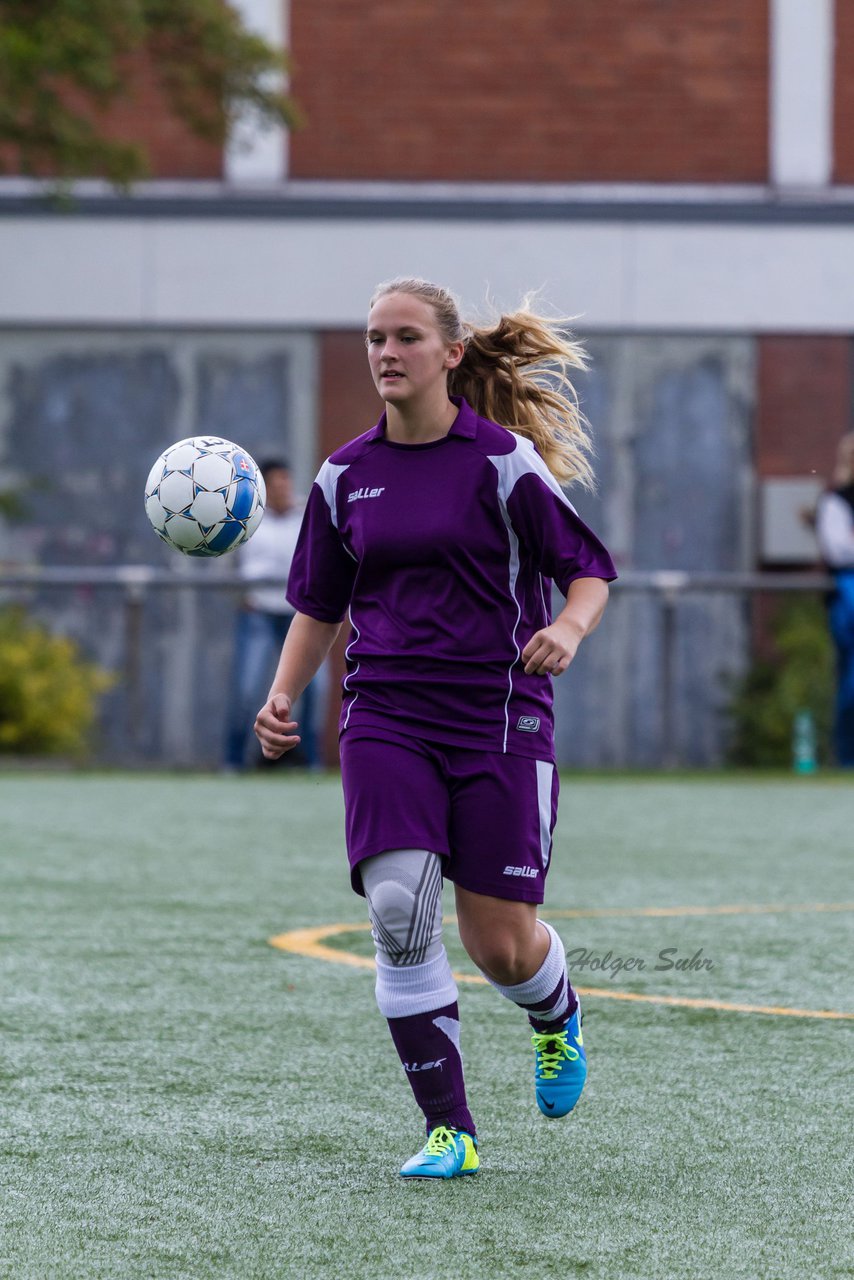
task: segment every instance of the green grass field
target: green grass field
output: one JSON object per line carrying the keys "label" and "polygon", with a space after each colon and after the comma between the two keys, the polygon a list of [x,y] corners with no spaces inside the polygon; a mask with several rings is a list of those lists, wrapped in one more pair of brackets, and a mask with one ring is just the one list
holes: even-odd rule
{"label": "green grass field", "polygon": [[[268,939],[304,926],[360,924],[364,904],[350,892],[342,844],[342,806],[337,778],[305,779],[286,773],[243,778],[7,774],[0,777],[0,1103],[3,1203],[0,1209],[0,1275],[14,1280],[333,1277],[337,1280],[430,1280],[434,1277],[736,1278],[854,1276],[851,1246],[854,1021],[589,996],[584,1001],[590,1082],[574,1115],[551,1123],[535,1109],[526,1026],[518,1012],[484,985],[460,984],[469,1095],[481,1134],[482,1175],[446,1184],[405,1183],[396,1169],[423,1141],[420,1123],[363,968],[275,949]],[[579,985],[632,995],[854,1014],[852,923],[854,915],[854,780],[565,777],[548,904],[567,946],[647,965],[619,973],[577,971]],[[661,949],[708,959],[713,968],[655,970]],[[328,940],[341,953],[368,954],[368,936],[357,930]],[[723,907],[733,912],[640,914],[640,909]],[[453,939],[452,962],[461,972],[474,973]]]}

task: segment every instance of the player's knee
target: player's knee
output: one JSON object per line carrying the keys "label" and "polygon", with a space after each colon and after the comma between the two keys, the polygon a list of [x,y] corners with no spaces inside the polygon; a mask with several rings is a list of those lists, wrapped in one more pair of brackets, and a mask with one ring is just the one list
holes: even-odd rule
{"label": "player's knee", "polygon": [[415,895],[405,886],[396,881],[382,881],[372,889],[369,900],[370,915],[378,945],[398,964],[406,951],[415,907]]}
{"label": "player's knee", "polygon": [[437,894],[432,900],[426,900],[417,892],[397,880],[388,879],[372,885],[368,900],[374,938],[378,950],[388,962],[396,966],[419,964],[429,958],[441,940],[441,913]]}
{"label": "player's knee", "polygon": [[494,982],[504,986],[517,985],[531,976],[529,971],[530,965],[527,949],[512,935],[485,936],[467,948],[472,959],[479,969]]}

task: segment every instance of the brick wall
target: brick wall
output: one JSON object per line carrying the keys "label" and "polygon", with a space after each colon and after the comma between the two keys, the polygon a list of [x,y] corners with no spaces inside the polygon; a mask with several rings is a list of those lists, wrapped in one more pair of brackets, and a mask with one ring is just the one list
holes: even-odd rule
{"label": "brick wall", "polygon": [[848,337],[766,336],[758,340],[757,381],[757,411],[755,435],[755,464],[758,477],[810,475],[814,470],[819,477],[827,476],[832,466],[839,437],[851,428],[852,398],[852,343]]}
{"label": "brick wall", "polygon": [[[475,0],[464,7],[447,0],[410,0],[398,6],[383,0],[291,0],[291,50],[295,65],[293,89],[307,122],[291,139],[291,172],[294,177],[591,181],[767,181],[769,0],[709,0],[700,6],[679,0],[613,0],[606,5],[586,0]],[[102,115],[111,136],[138,139],[148,147],[154,177],[219,178],[224,170],[220,146],[196,138],[171,112],[145,59],[136,59],[129,69],[131,95]],[[836,4],[834,182],[854,184],[854,4]],[[4,148],[6,171],[17,168]]]}
{"label": "brick wall", "polygon": [[483,0],[465,5],[446,0],[412,0],[395,5],[383,0],[292,0],[291,47],[294,64],[293,90],[306,116],[307,126],[291,138],[291,170],[293,177],[421,179],[764,181],[767,176],[767,128],[768,0],[708,0],[690,5],[681,0],[612,0],[607,4],[578,0]]}
{"label": "brick wall", "polygon": [[182,178],[201,179],[222,177],[222,145],[198,138],[172,111],[168,101],[160,87],[149,59],[142,53],[128,61],[127,96],[113,104],[103,117],[106,132],[115,139],[130,139],[143,145],[147,149],[151,176],[158,178]]}
{"label": "brick wall", "polygon": [[854,131],[851,124],[854,119],[854,5],[848,2],[835,5],[836,21],[835,76],[834,182],[854,183]]}
{"label": "brick wall", "polygon": [[[373,425],[378,419],[384,407],[370,375],[364,338],[360,331],[326,331],[319,335],[320,349],[320,391],[317,466],[337,448]],[[367,319],[368,302],[365,298],[365,315]]]}
{"label": "brick wall", "polygon": [[[198,138],[173,112],[168,100],[159,85],[151,62],[143,51],[125,59],[123,76],[126,92],[106,109],[94,108],[87,96],[74,90],[68,93],[68,102],[84,116],[97,117],[99,128],[110,140],[137,143],[146,149],[151,178],[217,179],[223,175],[222,145]],[[18,172],[17,155],[12,147],[1,150],[4,171],[11,173]],[[50,176],[51,170],[43,165],[39,171],[40,176]]]}

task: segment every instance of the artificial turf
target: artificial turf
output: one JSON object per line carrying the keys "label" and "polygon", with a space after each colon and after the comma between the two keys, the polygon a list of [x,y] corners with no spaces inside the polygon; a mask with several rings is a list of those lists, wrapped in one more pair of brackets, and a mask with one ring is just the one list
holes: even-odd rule
{"label": "artificial turf", "polygon": [[[535,1109],[525,1020],[486,986],[461,984],[464,1055],[483,1162],[480,1176],[438,1185],[402,1182],[396,1169],[423,1141],[420,1123],[363,970],[277,950],[267,939],[301,926],[362,921],[364,904],[350,892],[343,853],[340,784],[334,779],[285,773],[257,778],[0,775],[0,1169],[0,1275],[14,1280],[328,1277],[361,1280],[550,1276],[641,1280],[854,1275],[850,1199],[854,1022],[586,997],[584,1032],[590,1063],[589,1083],[574,1115],[551,1123]],[[576,972],[579,985],[636,994],[854,1013],[851,971],[853,910],[799,909],[854,902],[854,784],[841,779],[643,779],[567,777],[547,898],[567,947],[646,963],[645,969]],[[798,907],[758,913],[634,915],[635,909],[746,905]],[[712,968],[656,970],[659,950],[672,948],[671,958],[709,958]],[[370,942],[363,931],[336,937],[337,948],[365,954]],[[561,918],[560,910],[619,909],[623,914]],[[474,972],[454,939],[449,949],[460,972]]]}

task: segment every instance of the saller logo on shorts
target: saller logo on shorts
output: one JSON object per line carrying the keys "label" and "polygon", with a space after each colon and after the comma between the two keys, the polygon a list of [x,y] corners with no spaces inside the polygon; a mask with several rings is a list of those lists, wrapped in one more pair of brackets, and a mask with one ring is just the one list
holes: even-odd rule
{"label": "saller logo on shorts", "polygon": [[540,725],[540,718],[532,716],[520,716],[515,729],[525,732],[538,732]]}
{"label": "saller logo on shorts", "polygon": [[537,868],[529,867],[513,866],[507,865],[503,871],[503,875],[508,876],[530,878],[536,878],[538,874]]}

